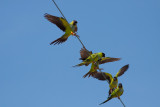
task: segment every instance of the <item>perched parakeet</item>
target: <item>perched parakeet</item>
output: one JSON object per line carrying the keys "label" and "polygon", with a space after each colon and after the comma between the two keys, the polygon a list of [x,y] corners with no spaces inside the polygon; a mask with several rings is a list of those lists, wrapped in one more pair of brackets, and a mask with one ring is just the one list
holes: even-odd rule
{"label": "perched parakeet", "polygon": [[120,58],[105,57],[105,54],[101,52],[99,53],[94,53],[93,55],[92,51],[88,51],[88,50],[84,48],[83,47],[80,51],[81,58],[79,59],[83,60],[83,62],[75,66],[80,66],[84,65],[88,66],[91,62],[97,62],[97,60],[99,64],[103,64],[108,62],[112,62],[120,60]]}
{"label": "perched parakeet", "polygon": [[65,32],[65,34],[56,40],[50,43],[50,45],[55,44],[53,45],[58,44],[65,42],[68,38],[70,35],[77,35],[74,33],[76,33],[78,28],[77,27],[77,22],[78,21],[74,20],[69,24],[68,23],[64,18],[60,17],[53,16],[49,14],[46,13],[44,16],[47,20],[54,24],[58,27],[63,31]]}
{"label": "perched parakeet", "polygon": [[123,93],[124,92],[123,87],[121,83],[119,83],[118,88],[115,89],[107,99],[107,100],[101,103],[100,105],[105,103],[113,98],[117,97],[120,98],[120,97]]}
{"label": "perched parakeet", "polygon": [[118,79],[117,78],[124,74],[125,70],[126,72],[129,67],[129,64],[124,66],[117,72],[118,73],[114,76],[116,77],[111,77],[113,76],[109,73],[103,72],[97,72],[93,77],[99,80],[107,80],[109,84],[110,89],[109,92],[109,96],[115,88],[117,88],[118,83]]}

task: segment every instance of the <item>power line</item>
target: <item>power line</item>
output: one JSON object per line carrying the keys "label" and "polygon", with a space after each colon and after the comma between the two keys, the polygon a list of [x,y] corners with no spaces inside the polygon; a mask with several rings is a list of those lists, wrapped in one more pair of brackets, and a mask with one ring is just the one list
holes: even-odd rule
{"label": "power line", "polygon": [[[119,99],[123,105],[125,107],[126,107],[122,100],[119,98]],[[117,96],[118,96],[118,95],[117,94]]]}
{"label": "power line", "polygon": [[[54,0],[52,0],[59,11],[65,20],[68,22],[66,18],[65,17],[60,9]],[[68,24],[69,24],[70,23],[68,23]]]}

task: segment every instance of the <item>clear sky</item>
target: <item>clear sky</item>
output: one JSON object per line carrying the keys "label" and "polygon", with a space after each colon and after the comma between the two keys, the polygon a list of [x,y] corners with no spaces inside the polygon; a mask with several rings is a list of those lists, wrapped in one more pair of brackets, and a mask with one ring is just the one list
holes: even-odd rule
{"label": "clear sky", "polygon": [[[107,83],[91,78],[82,78],[83,75],[89,71],[90,66],[73,68],[72,66],[81,62],[78,60],[80,56],[79,52],[82,46],[75,37],[70,37],[63,45],[50,46],[49,43],[63,35],[62,31],[44,18],[44,13],[48,13],[57,16],[62,16],[60,14],[51,0],[1,0],[0,3],[0,81],[0,107],[76,107],[99,107],[99,103],[103,102],[107,97],[109,88]],[[103,52],[110,57],[120,57],[122,60],[115,62],[100,65],[100,68],[104,68],[103,71],[115,75],[120,68],[126,64],[130,64],[130,68],[128,70],[119,80],[123,85],[124,89],[124,93],[121,98],[127,107],[156,107],[160,106],[159,93],[160,88],[159,77],[160,73],[159,69],[160,65],[160,0],[55,0],[63,12],[68,21],[77,20],[78,22],[78,34],[88,50],[92,50],[94,52]],[[119,100],[116,98],[100,106],[105,107],[123,107]]]}

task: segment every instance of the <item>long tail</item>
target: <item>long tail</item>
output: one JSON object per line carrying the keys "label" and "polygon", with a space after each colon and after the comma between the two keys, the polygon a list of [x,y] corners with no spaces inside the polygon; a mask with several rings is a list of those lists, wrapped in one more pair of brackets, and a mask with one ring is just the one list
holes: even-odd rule
{"label": "long tail", "polygon": [[105,103],[112,99],[111,97],[109,98],[103,102],[98,105],[100,105]]}
{"label": "long tail", "polygon": [[77,67],[85,65],[88,66],[89,64],[90,63],[83,62],[79,64],[78,64],[72,67]]}

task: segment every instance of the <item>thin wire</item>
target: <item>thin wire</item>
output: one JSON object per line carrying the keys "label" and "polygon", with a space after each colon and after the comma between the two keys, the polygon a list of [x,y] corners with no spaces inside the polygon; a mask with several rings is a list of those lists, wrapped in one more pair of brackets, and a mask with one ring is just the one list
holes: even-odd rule
{"label": "thin wire", "polygon": [[62,12],[54,0],[52,0],[59,11],[63,17],[67,22],[69,24],[67,20]]}
{"label": "thin wire", "polygon": [[122,100],[119,98],[119,99],[123,105],[125,107],[126,107]]}
{"label": "thin wire", "polygon": [[[63,17],[67,22],[69,25],[69,23],[60,9],[54,0],[52,0],[59,11]],[[87,50],[85,46],[78,36],[77,34],[76,36],[77,38],[82,45],[84,49],[85,48]],[[103,76],[106,80],[109,84],[109,82],[107,80],[107,79],[103,73],[101,71],[101,69],[98,70],[102,73]],[[89,55],[94,63],[95,63],[93,59],[89,53],[88,51],[88,53]],[[121,99],[119,99],[123,105],[125,107],[125,106]],[[96,64],[97,64],[97,63],[96,62]]]}
{"label": "thin wire", "polygon": [[[83,48],[85,48],[87,50],[83,43],[78,36],[76,36],[77,38],[80,42],[82,44]],[[88,53],[89,53],[89,52]],[[90,55],[90,54],[89,55]]]}

